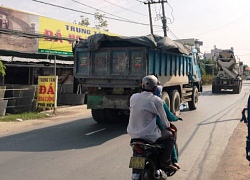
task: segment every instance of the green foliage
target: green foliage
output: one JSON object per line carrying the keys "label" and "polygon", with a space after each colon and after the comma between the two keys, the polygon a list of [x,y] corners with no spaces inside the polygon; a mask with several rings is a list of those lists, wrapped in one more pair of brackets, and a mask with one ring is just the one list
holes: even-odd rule
{"label": "green foliage", "polygon": [[[109,31],[107,27],[108,27],[108,24],[106,20],[104,20],[104,14],[99,14],[101,13],[97,12],[94,14],[95,22],[95,27],[93,27],[99,30]],[[83,16],[79,16],[81,17],[81,21],[76,24],[84,26],[88,27],[90,25],[89,18]],[[74,22],[76,22],[75,20]]]}
{"label": "green foliage", "polygon": [[215,62],[211,59],[209,59],[205,61],[205,68],[206,74],[214,75],[212,74],[214,74]]}
{"label": "green foliage", "polygon": [[203,85],[207,85],[212,84],[213,75],[214,71],[215,63],[212,59],[204,59],[200,60],[200,66],[202,77],[202,81]]}
{"label": "green foliage", "polygon": [[213,76],[209,74],[205,74],[207,75],[202,75],[202,81],[203,85],[207,85],[212,84],[212,82]]}
{"label": "green foliage", "polygon": [[203,75],[206,75],[205,65],[203,60],[200,60],[199,64],[200,63],[201,74]]}
{"label": "green foliage", "polygon": [[96,21],[97,21],[95,27],[96,29],[101,30],[108,31],[107,27],[108,25],[107,21],[105,20],[104,19],[104,14],[100,14],[99,12],[96,12],[94,16]]}
{"label": "green foliage", "polygon": [[85,18],[84,16],[81,16],[81,21],[77,23],[79,24],[77,25],[80,25],[88,27],[90,25],[89,18]]}
{"label": "green foliage", "polygon": [[38,119],[48,117],[48,115],[44,113],[30,112],[25,112],[27,113],[17,114],[11,115],[1,116],[0,118],[0,122],[5,122],[16,121],[16,119],[29,120],[34,119]]}
{"label": "green foliage", "polygon": [[5,67],[1,60],[0,58],[0,74],[3,76],[7,75],[6,74],[6,70],[5,72],[6,69],[6,65]]}

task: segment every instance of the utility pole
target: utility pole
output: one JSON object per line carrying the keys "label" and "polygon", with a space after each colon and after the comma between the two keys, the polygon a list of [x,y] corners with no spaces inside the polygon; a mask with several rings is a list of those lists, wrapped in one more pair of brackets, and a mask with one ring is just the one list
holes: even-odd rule
{"label": "utility pole", "polygon": [[164,37],[167,37],[167,28],[166,30],[167,26],[167,20],[165,14],[164,6],[164,2],[168,2],[166,1],[161,0],[163,1],[161,2],[162,6],[162,15],[163,13],[162,21],[163,27]]}
{"label": "utility pole", "polygon": [[153,34],[153,30],[152,19],[151,10],[150,3],[148,3],[149,14],[150,26],[150,30],[151,34]]}
{"label": "utility pole", "polygon": [[149,13],[150,26],[150,30],[151,34],[153,34],[153,30],[152,19],[151,10],[151,6],[149,5],[154,4],[161,3],[162,7],[162,11],[163,15],[162,20],[163,27],[164,37],[167,37],[167,20],[165,14],[164,3],[167,3],[167,0],[158,0],[158,2],[151,0],[149,0],[146,2],[143,3],[148,5]]}

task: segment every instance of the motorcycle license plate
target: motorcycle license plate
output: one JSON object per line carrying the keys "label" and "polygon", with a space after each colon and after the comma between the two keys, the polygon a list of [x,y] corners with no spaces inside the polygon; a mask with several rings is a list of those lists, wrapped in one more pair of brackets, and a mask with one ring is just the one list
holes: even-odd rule
{"label": "motorcycle license plate", "polygon": [[131,157],[130,161],[129,168],[140,169],[144,169],[145,165],[146,158],[142,157]]}

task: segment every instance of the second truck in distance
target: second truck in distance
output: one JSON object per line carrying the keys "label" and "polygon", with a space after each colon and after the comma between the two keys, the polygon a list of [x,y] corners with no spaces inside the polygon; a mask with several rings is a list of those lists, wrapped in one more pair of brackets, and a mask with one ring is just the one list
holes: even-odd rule
{"label": "second truck in distance", "polygon": [[234,94],[238,94],[241,92],[242,86],[242,80],[241,75],[243,67],[243,63],[241,62],[237,63],[234,53],[232,49],[228,50],[222,50],[216,58],[216,69],[217,73],[214,77],[212,81],[212,92],[214,93],[218,93],[222,91],[220,90],[226,90],[231,89]]}

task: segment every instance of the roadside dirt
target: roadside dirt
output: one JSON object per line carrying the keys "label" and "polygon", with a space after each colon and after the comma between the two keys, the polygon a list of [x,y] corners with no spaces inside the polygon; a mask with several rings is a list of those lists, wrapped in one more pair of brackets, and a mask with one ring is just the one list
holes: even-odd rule
{"label": "roadside dirt", "polygon": [[[249,163],[246,159],[246,154],[245,149],[246,145],[247,127],[245,123],[241,122],[238,125],[230,139],[218,166],[213,174],[210,179],[213,180],[249,180],[250,178]],[[30,120],[19,122],[0,122],[0,135],[6,135],[10,133],[15,133],[13,132],[18,131],[32,128],[32,127],[41,125],[46,123],[47,124],[59,121],[63,118],[71,118],[76,117],[83,113],[83,109],[86,109],[86,105],[81,105],[79,106],[61,107],[56,110],[56,115],[53,114],[53,111],[45,111],[50,117],[44,119],[40,119]]]}
{"label": "roadside dirt", "polygon": [[211,178],[211,180],[249,180],[250,178],[250,168],[248,160],[246,158],[246,149],[245,151],[246,143],[246,137],[248,132],[247,128],[248,128],[246,124],[242,122],[240,122],[231,137],[222,157],[221,156],[220,162],[214,173]]}
{"label": "roadside dirt", "polygon": [[28,129],[33,127],[34,126],[38,126],[46,123],[47,124],[59,121],[62,119],[69,118],[77,117],[77,116],[81,115],[86,108],[86,105],[81,105],[77,106],[62,106],[56,109],[56,113],[55,113],[51,110],[43,112],[41,113],[45,113],[49,116],[47,117],[42,119],[26,120],[19,122],[20,121],[12,122],[0,122],[0,136],[3,135],[17,131]]}

